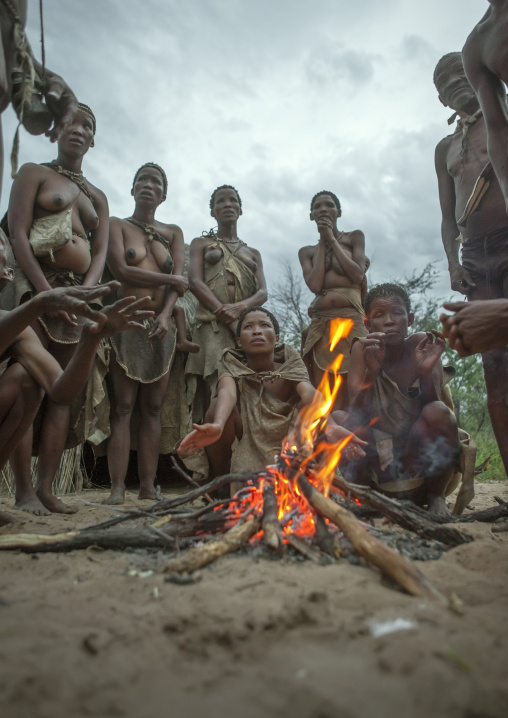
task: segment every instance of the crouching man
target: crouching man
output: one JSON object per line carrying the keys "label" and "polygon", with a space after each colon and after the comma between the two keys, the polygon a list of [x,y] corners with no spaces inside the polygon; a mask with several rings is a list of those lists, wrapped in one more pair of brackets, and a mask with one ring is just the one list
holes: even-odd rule
{"label": "crouching man", "polygon": [[[288,345],[278,345],[279,327],[276,318],[265,308],[256,307],[247,310],[239,317],[236,332],[237,349],[225,349],[219,364],[219,378],[217,396],[210,405],[203,425],[194,424],[194,430],[183,439],[178,454],[186,456],[205,446],[210,466],[210,479],[230,472],[259,472],[273,462],[275,454],[280,454],[282,443],[296,420],[300,406],[310,404],[317,392],[310,382],[306,367],[298,352]],[[336,443],[352,433],[329,419],[326,435],[328,441]],[[364,442],[353,435],[345,449],[346,457],[362,456]]]}
{"label": "crouching man", "polygon": [[445,493],[457,469],[460,450],[458,431],[454,414],[440,399],[444,383],[441,356],[445,348],[445,340],[439,332],[420,332],[408,337],[407,332],[414,319],[408,295],[402,287],[392,284],[383,284],[371,289],[365,300],[367,338],[356,340],[352,347],[349,380],[349,394],[350,404],[348,412],[334,412],[333,418],[368,442],[364,456],[348,462],[342,469],[347,480],[376,488],[393,497],[410,499],[420,505],[427,505],[429,511],[443,516],[449,513],[445,500]]}

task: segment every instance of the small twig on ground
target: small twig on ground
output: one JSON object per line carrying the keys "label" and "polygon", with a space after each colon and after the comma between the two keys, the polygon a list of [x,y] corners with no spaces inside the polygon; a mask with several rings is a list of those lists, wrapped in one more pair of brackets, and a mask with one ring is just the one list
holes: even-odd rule
{"label": "small twig on ground", "polygon": [[[200,484],[187,473],[180,465],[176,459],[172,454],[170,458],[173,466],[175,470],[193,486],[199,489]],[[209,502],[207,503],[213,503],[213,500],[207,493],[203,494],[204,498]]]}
{"label": "small twig on ground", "polygon": [[98,524],[94,524],[83,529],[83,531],[109,528],[125,521],[142,517],[146,513],[153,517],[163,516],[171,510],[187,503],[190,503],[207,493],[214,491],[231,482],[243,482],[254,479],[257,480],[258,475],[250,473],[241,473],[237,474],[228,474],[217,478],[207,484],[194,489],[171,499],[165,499],[157,502],[141,510],[128,511],[123,515]]}

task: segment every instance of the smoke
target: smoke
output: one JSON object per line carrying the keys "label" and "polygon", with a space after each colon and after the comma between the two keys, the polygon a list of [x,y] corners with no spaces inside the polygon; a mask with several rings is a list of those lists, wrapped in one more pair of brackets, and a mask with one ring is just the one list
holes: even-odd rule
{"label": "smoke", "polygon": [[427,478],[432,478],[440,475],[451,465],[456,458],[456,450],[452,447],[444,436],[439,436],[434,439],[425,441],[420,444],[417,459],[415,463],[415,468],[419,473]]}

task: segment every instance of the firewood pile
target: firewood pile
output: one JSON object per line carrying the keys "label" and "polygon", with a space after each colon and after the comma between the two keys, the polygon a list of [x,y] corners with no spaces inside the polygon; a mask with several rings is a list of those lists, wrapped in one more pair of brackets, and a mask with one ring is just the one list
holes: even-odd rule
{"label": "firewood pile", "polygon": [[[332,389],[326,377],[312,404],[303,408],[275,463],[260,473],[228,474],[200,487],[180,468],[194,488],[179,496],[158,501],[148,508],[132,510],[110,507],[117,514],[109,520],[83,529],[55,535],[12,534],[0,536],[0,549],[14,549],[32,553],[78,550],[96,546],[106,549],[155,549],[168,555],[161,570],[184,581],[196,571],[229,553],[241,550],[260,556],[307,559],[319,564],[348,560],[353,563],[364,562],[377,569],[410,594],[435,599],[443,599],[411,559],[434,559],[450,548],[472,540],[456,523],[474,520],[494,521],[508,515],[508,504],[498,500],[499,507],[461,517],[434,517],[409,502],[395,501],[377,492],[349,484],[337,476],[337,467],[348,438],[337,444],[327,442],[324,433],[326,422],[341,384],[340,355],[331,369],[337,379]],[[358,518],[373,514],[384,517],[404,530],[374,526]],[[219,490],[234,482],[242,486],[231,498],[214,498]],[[331,343],[351,328],[349,319],[335,327]]]}
{"label": "firewood pile", "polygon": [[[116,514],[113,518],[78,531],[52,535],[12,534],[0,536],[0,549],[15,549],[31,553],[68,551],[97,547],[105,549],[158,549],[168,555],[161,570],[170,574],[189,575],[224,555],[239,550],[258,556],[279,557],[283,560],[308,559],[322,565],[348,560],[352,563],[363,561],[379,570],[411,594],[439,599],[439,593],[425,578],[410,558],[436,559],[447,549],[473,539],[455,525],[444,525],[441,517],[434,517],[409,502],[399,502],[372,491],[335,479],[327,496],[316,485],[312,471],[295,471],[295,457],[282,456],[262,474],[229,474],[173,498],[159,501],[145,509],[127,510],[112,509]],[[499,501],[499,505],[489,510],[446,519],[456,524],[474,520],[492,521],[508,516],[508,503]],[[354,513],[365,514],[367,509],[402,527],[404,531],[370,525],[359,519]],[[232,482],[240,482],[244,485],[232,498],[212,500],[209,495]],[[287,478],[288,464],[294,473],[293,479]]]}

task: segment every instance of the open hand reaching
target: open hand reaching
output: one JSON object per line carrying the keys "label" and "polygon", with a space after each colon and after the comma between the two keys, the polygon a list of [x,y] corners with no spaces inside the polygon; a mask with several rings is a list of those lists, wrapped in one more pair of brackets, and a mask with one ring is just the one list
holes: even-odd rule
{"label": "open hand reaching", "polygon": [[209,445],[218,440],[222,434],[222,429],[219,423],[209,423],[200,425],[193,424],[194,430],[187,435],[182,441],[177,451],[178,455],[185,457],[190,455],[199,449]]}
{"label": "open hand reaching", "polygon": [[149,296],[137,300],[132,295],[119,300],[115,303],[106,307],[101,310],[101,314],[105,315],[106,321],[101,323],[93,322],[89,325],[89,331],[93,334],[98,335],[102,338],[107,337],[119,332],[131,329],[141,330],[145,330],[144,320],[154,316],[154,312],[151,310],[144,309],[151,300]]}
{"label": "open hand reaching", "polygon": [[431,374],[438,361],[446,347],[446,343],[443,334],[436,330],[431,330],[430,332],[426,332],[426,336],[417,344],[415,351],[415,355],[417,367],[418,376],[427,376]]}

